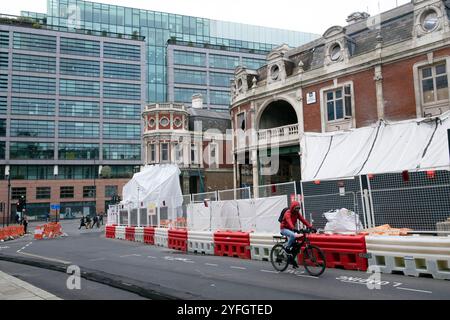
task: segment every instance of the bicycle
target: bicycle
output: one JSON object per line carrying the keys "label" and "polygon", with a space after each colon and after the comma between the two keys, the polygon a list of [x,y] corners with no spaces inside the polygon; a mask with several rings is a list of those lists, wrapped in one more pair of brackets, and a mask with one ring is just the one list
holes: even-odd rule
{"label": "bicycle", "polygon": [[292,253],[288,253],[285,248],[285,244],[288,242],[288,238],[284,236],[274,236],[274,241],[279,242],[271,249],[270,258],[273,268],[281,273],[287,270],[290,264],[294,264],[290,260],[297,262],[299,253],[302,253],[302,262],[305,269],[311,276],[318,277],[324,273],[326,268],[326,260],[325,255],[322,250],[318,247],[310,244],[308,236],[313,231],[309,229],[305,229],[298,232],[304,235],[302,237],[297,239],[292,249]]}

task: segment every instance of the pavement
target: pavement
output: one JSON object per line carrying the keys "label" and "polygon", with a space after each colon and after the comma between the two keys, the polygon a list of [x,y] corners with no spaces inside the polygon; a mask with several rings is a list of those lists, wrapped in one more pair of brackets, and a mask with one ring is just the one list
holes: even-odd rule
{"label": "pavement", "polygon": [[378,286],[367,286],[366,282],[374,278],[373,274],[336,269],[327,269],[320,278],[310,277],[302,268],[282,273],[275,272],[270,263],[221,257],[186,254],[165,248],[161,248],[133,242],[105,239],[104,229],[78,230],[77,222],[64,222],[62,227],[69,237],[50,240],[34,241],[31,236],[0,244],[0,260],[13,259],[22,261],[38,261],[41,267],[53,268],[63,274],[70,265],[77,265],[80,269],[84,280],[95,282],[150,299],[213,300],[330,300],[450,300],[450,281],[437,280],[426,278],[414,278],[392,274],[376,275]]}
{"label": "pavement", "polygon": [[58,297],[34,286],[26,282],[0,271],[0,300],[61,300]]}

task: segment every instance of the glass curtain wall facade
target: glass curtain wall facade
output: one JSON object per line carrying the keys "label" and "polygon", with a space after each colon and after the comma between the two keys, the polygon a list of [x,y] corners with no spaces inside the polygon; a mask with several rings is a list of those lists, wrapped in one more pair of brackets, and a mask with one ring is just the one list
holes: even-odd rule
{"label": "glass curtain wall facade", "polygon": [[[98,203],[105,203],[104,185],[133,175],[134,168],[142,163],[141,125],[140,114],[147,100],[147,88],[144,81],[146,66],[146,47],[144,41],[138,40],[82,35],[71,32],[62,32],[22,25],[11,17],[9,23],[0,24],[0,162],[1,176],[5,178],[5,169],[8,165],[13,188],[21,188],[25,190],[27,201],[34,209],[29,212],[45,214],[48,207],[42,202],[62,203],[58,188],[67,186],[75,189],[71,199],[75,202],[84,200],[82,188],[98,185],[100,192],[96,193]],[[7,194],[0,194],[0,202],[6,203]],[[103,167],[109,167],[104,176],[99,174]],[[26,180],[39,180],[31,186]],[[12,201],[11,213],[16,209]],[[79,183],[73,180],[88,180]]]}
{"label": "glass curtain wall facade", "polygon": [[[224,51],[221,57],[212,58],[211,62],[214,68],[228,69],[236,64],[233,57],[226,57],[228,52],[241,52],[261,55],[261,60],[275,46],[286,43],[292,46],[298,46],[319,37],[313,34],[212,20],[208,19],[118,6],[77,0],[48,0],[47,23],[53,25],[122,34],[127,34],[144,36],[147,48],[147,72],[146,77],[148,101],[152,103],[157,102],[166,102],[169,98],[169,89],[167,69],[167,42],[191,46],[211,47]],[[197,61],[201,66],[205,65],[201,57],[193,58],[189,55],[185,57],[178,57],[179,61],[184,59]],[[222,94],[216,94],[204,101],[223,102]],[[258,62],[244,60],[243,63],[248,63],[249,68],[259,66]],[[107,69],[120,73],[120,66],[111,67]],[[193,81],[199,81],[195,76]]]}

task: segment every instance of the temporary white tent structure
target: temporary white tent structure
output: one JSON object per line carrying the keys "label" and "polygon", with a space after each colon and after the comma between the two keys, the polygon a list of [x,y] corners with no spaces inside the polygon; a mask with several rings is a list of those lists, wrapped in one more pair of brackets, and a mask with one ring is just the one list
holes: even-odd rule
{"label": "temporary white tent structure", "polygon": [[134,208],[143,203],[143,207],[147,207],[151,203],[158,207],[177,208],[183,205],[183,199],[179,176],[181,172],[177,165],[155,165],[153,166],[147,166],[140,172],[134,175],[134,177],[123,187],[123,200],[120,204],[132,204]]}
{"label": "temporary white tent structure", "polygon": [[447,132],[450,128],[450,113],[449,112],[436,118],[418,119],[391,123],[384,121],[379,121],[376,125],[343,132],[319,134],[315,133],[306,133],[301,137],[302,159],[302,176],[304,181],[323,180],[338,178],[351,177],[361,174],[375,174],[408,170],[418,170],[428,168],[440,168],[449,167],[449,148],[447,136]]}

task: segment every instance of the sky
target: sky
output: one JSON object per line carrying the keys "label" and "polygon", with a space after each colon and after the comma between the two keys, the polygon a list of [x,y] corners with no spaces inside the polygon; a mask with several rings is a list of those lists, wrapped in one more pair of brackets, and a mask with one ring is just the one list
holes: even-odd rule
{"label": "sky", "polygon": [[[93,2],[98,2],[150,10],[174,13],[227,21],[251,24],[297,31],[309,32],[322,35],[330,27],[336,25],[345,26],[347,16],[356,11],[364,11],[373,16],[393,8],[397,5],[402,5],[412,0],[317,0],[313,1],[301,0],[284,0],[280,1],[272,0],[164,0],[100,0]],[[47,0],[15,0],[13,1],[2,1],[2,8],[0,12],[4,14],[20,15],[20,11],[46,12]]]}

